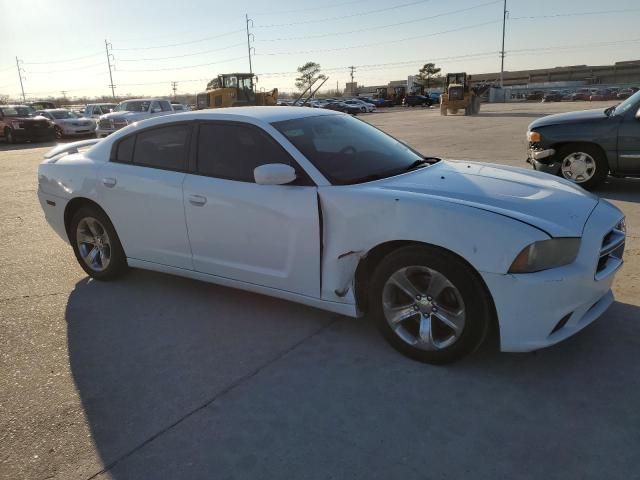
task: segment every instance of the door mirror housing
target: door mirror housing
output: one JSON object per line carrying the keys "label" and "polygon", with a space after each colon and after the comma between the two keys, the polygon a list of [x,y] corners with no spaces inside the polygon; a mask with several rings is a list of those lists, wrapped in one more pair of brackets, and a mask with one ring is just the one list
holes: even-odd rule
{"label": "door mirror housing", "polygon": [[640,107],[636,112],[635,117],[636,119],[640,120]]}
{"label": "door mirror housing", "polygon": [[289,165],[280,163],[273,163],[259,166],[254,169],[254,178],[256,183],[262,185],[282,185],[290,183],[297,179],[296,173],[294,168]]}

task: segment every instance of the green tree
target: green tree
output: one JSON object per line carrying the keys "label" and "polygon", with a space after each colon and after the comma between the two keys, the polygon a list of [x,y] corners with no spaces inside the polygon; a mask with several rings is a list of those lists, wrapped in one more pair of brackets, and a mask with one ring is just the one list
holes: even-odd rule
{"label": "green tree", "polygon": [[303,91],[308,88],[312,83],[318,79],[324,79],[327,77],[325,75],[320,73],[321,69],[320,63],[312,62],[308,62],[301,66],[297,70],[300,76],[295,79],[295,84],[298,89]]}
{"label": "green tree", "polygon": [[429,88],[430,86],[430,82],[431,78],[438,76],[441,70],[441,68],[436,67],[434,63],[427,63],[419,70],[418,77],[418,83]]}

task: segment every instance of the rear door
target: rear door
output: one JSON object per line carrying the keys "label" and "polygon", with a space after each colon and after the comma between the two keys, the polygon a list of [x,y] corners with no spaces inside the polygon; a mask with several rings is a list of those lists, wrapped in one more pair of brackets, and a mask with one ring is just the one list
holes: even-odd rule
{"label": "rear door", "polygon": [[176,124],[150,128],[126,137],[115,143],[111,160],[103,165],[98,172],[97,190],[99,202],[109,216],[119,236],[127,257],[163,265],[187,269],[193,269],[185,221],[182,186],[185,179],[192,125],[189,121]]}
{"label": "rear door", "polygon": [[[196,173],[187,175],[184,185],[184,205],[195,270],[218,276],[314,297],[320,296],[320,240],[317,189],[294,160],[272,137],[259,127],[240,122],[204,122],[199,125],[198,141],[196,151]],[[292,185],[259,185],[254,182],[253,170],[258,166],[269,163],[286,163],[296,168],[298,179]]]}
{"label": "rear door", "polygon": [[626,111],[623,120],[620,124],[618,132],[618,164],[620,173],[632,174],[636,174],[640,173],[640,118],[636,118],[640,109],[640,101]]}

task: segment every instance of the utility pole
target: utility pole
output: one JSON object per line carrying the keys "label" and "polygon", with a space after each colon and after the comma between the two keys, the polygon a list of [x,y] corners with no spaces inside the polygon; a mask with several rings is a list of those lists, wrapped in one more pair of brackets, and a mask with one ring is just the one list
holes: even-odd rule
{"label": "utility pole", "polygon": [[350,69],[351,85],[351,94],[353,97],[354,91],[354,72],[356,68],[355,66],[354,66],[347,67]]}
{"label": "utility pole", "polygon": [[253,34],[249,32],[249,22],[251,22],[253,27],[253,22],[248,16],[248,14],[245,14],[246,27],[247,41],[248,51],[249,67],[249,71],[252,75],[252,69],[251,50],[251,46],[250,39]]}
{"label": "utility pole", "polygon": [[112,70],[111,59],[112,55],[109,52],[110,47],[112,50],[112,46],[105,38],[105,48],[107,57],[109,72],[110,79],[110,83],[109,87],[111,88],[114,101],[116,100],[115,93],[115,86],[113,82],[112,74]]}
{"label": "utility pole", "polygon": [[26,101],[23,84],[23,78],[24,78],[22,74],[25,70],[20,67],[20,62],[17,56],[16,57],[16,64],[20,82],[22,95],[23,101],[24,104]]}
{"label": "utility pole", "polygon": [[504,82],[504,69],[505,47],[505,36],[507,12],[507,0],[504,0],[503,13],[502,39],[502,48],[500,54],[501,60],[500,83],[500,88],[503,88]]}
{"label": "utility pole", "polygon": [[176,96],[178,82],[176,81],[172,81],[171,83],[173,92],[174,99],[175,101],[177,97]]}
{"label": "utility pole", "polygon": [[62,90],[60,93],[61,93],[62,97],[66,99],[66,97],[67,91]]}

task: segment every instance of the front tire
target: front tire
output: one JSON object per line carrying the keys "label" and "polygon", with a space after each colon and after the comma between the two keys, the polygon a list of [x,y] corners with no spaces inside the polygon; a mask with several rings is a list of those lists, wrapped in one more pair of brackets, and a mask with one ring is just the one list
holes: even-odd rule
{"label": "front tire", "polygon": [[81,207],[73,216],[70,224],[69,237],[79,264],[88,275],[97,280],[109,281],[122,275],[127,269],[126,257],[116,232],[110,220],[103,211],[95,207]]}
{"label": "front tire", "polygon": [[481,344],[486,334],[491,318],[490,300],[485,288],[476,272],[461,259],[441,248],[424,246],[410,246],[394,251],[382,260],[375,270],[369,294],[369,306],[372,317],[382,334],[395,349],[406,356],[423,363],[442,364],[452,363],[468,354]]}
{"label": "front tire", "polygon": [[57,126],[55,127],[54,128],[54,138],[57,139],[62,139],[63,137],[63,132],[61,128]]}
{"label": "front tire", "polygon": [[4,134],[5,140],[7,144],[13,144],[15,143],[15,139],[13,135],[13,132],[11,128],[7,127],[4,132]]}
{"label": "front tire", "polygon": [[573,182],[588,190],[595,189],[608,175],[609,170],[607,161],[603,153],[596,147],[592,145],[576,144],[568,144],[558,150],[556,157],[560,162],[560,170],[559,174],[564,178]]}

